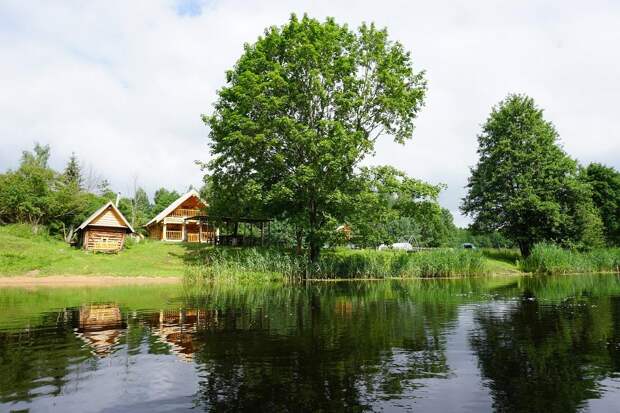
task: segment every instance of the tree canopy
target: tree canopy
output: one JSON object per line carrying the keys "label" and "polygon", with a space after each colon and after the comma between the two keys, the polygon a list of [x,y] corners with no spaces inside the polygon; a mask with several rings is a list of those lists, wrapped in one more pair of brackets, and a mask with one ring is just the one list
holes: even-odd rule
{"label": "tree canopy", "polygon": [[[86,218],[108,201],[114,201],[117,195],[107,180],[102,179],[92,185],[92,189],[96,188],[97,193],[89,191],[83,177],[79,161],[76,155],[72,154],[63,170],[59,172],[49,167],[50,147],[36,144],[32,151],[24,151],[18,168],[0,174],[0,224],[19,223],[31,224],[37,232],[43,225],[54,235],[60,236],[67,242],[74,240],[75,230]],[[155,207],[151,205],[148,195],[144,189],[137,186],[132,197],[121,198],[119,207],[136,230],[143,230],[142,225],[155,214],[155,208],[164,208],[179,196],[175,191],[169,191],[163,188],[157,191],[155,198]]]}
{"label": "tree canopy", "polygon": [[620,172],[611,167],[606,166],[599,163],[592,163],[583,169],[582,176],[583,180],[589,184],[592,191],[593,201],[600,213],[604,228],[605,237],[608,245],[620,245]]}
{"label": "tree canopy", "polygon": [[421,245],[435,247],[448,245],[455,229],[451,213],[439,206],[438,197],[444,185],[432,185],[410,177],[403,172],[389,166],[363,167],[357,179],[358,188],[353,198],[353,207],[346,221],[351,227],[353,241],[358,245],[375,247],[382,243],[388,244],[414,237]]}
{"label": "tree canopy", "polygon": [[161,212],[173,202],[181,196],[177,191],[173,190],[168,190],[162,187],[155,191],[152,208],[151,209],[151,215],[155,216]]}
{"label": "tree canopy", "polygon": [[462,204],[462,211],[473,217],[475,229],[485,232],[498,231],[518,244],[523,254],[527,255],[535,242],[550,241],[570,246],[588,247],[600,245],[602,225],[597,211],[592,203],[590,187],[578,179],[578,164],[566,154],[559,144],[559,136],[552,123],[544,119],[542,110],[538,108],[532,98],[522,95],[510,95],[493,109],[478,138],[478,163],[472,170],[467,187],[468,192]]}
{"label": "tree canopy", "polygon": [[387,31],[365,24],[354,31],[330,18],[323,22],[305,16],[299,20],[294,14],[285,26],[268,28],[255,43],[245,45],[243,53],[233,69],[227,72],[227,84],[219,91],[214,113],[202,117],[210,129],[210,146],[212,158],[208,165],[211,196],[240,195],[239,202],[248,208],[236,208],[237,214],[246,211],[289,219],[303,229],[311,260],[316,260],[325,236],[325,226],[332,219],[341,220],[345,218],[354,189],[352,185],[360,161],[373,152],[375,143],[381,135],[388,135],[401,144],[412,136],[415,118],[423,104],[426,87],[423,72],[414,71],[410,55],[400,43],[389,40]]}

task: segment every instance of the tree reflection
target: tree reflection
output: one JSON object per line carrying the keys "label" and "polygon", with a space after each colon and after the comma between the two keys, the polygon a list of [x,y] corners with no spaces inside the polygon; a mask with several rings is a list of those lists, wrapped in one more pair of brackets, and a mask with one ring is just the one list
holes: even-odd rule
{"label": "tree reflection", "polygon": [[618,356],[612,337],[618,330],[618,301],[609,297],[593,298],[586,293],[552,304],[541,304],[530,290],[526,290],[520,300],[516,302],[503,314],[485,307],[476,312],[478,328],[471,336],[471,343],[478,356],[482,374],[486,378],[493,397],[496,410],[502,412],[570,412],[579,410],[585,400],[601,396],[598,382],[613,371],[617,371]]}
{"label": "tree reflection", "polygon": [[456,317],[456,305],[442,303],[414,302],[410,298],[391,289],[367,291],[357,295],[346,294],[336,288],[321,288],[321,291],[301,289],[278,308],[271,308],[268,314],[258,311],[236,312],[230,308],[218,329],[208,329],[198,333],[203,346],[196,359],[200,366],[202,380],[196,403],[206,410],[317,411],[361,411],[369,409],[377,398],[411,397],[418,379],[447,375],[444,333],[447,324]]}

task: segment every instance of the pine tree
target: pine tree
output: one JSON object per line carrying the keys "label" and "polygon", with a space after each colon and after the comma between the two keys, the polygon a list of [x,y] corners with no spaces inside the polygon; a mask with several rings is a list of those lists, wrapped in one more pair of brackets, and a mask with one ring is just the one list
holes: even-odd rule
{"label": "pine tree", "polygon": [[66,183],[70,184],[74,184],[80,189],[82,188],[83,180],[81,172],[81,168],[76,157],[75,153],[72,153],[70,158],[64,171],[63,176]]}

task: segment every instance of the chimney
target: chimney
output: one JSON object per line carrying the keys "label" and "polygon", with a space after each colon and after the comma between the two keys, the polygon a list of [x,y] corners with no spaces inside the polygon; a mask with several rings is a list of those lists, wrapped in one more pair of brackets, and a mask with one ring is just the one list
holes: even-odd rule
{"label": "chimney", "polygon": [[116,194],[116,197],[115,206],[118,207],[120,199],[120,192]]}

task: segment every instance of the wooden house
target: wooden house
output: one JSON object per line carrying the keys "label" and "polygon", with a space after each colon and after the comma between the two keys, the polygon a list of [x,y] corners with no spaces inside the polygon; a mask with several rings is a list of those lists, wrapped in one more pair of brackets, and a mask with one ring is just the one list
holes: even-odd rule
{"label": "wooden house", "polygon": [[123,248],[126,234],[135,232],[124,216],[112,202],[109,202],[95,212],[78,227],[79,239],[80,243],[84,249],[93,251],[116,252]]}
{"label": "wooden house", "polygon": [[177,199],[145,225],[149,234],[149,238],[166,241],[206,243],[215,243],[217,236],[217,229],[210,225],[204,224],[198,217],[205,214],[207,205],[205,201],[201,199],[197,191],[192,189],[188,192]]}

